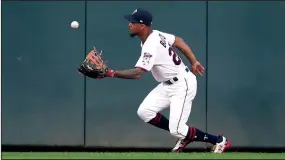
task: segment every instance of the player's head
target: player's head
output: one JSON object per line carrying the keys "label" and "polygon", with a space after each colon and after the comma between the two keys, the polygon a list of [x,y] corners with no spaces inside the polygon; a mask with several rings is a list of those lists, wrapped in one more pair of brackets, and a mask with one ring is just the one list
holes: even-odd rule
{"label": "player's head", "polygon": [[151,13],[146,10],[142,9],[136,9],[132,14],[126,15],[125,14],[124,18],[129,21],[129,28],[130,36],[133,37],[137,35],[138,35],[142,34],[145,30],[151,26],[152,22],[152,17]]}

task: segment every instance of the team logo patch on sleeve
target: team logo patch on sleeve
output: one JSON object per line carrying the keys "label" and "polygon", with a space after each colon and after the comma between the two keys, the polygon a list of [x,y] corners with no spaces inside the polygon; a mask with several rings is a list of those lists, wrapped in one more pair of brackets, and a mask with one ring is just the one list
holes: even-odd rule
{"label": "team logo patch on sleeve", "polygon": [[143,58],[142,63],[143,61],[144,66],[145,65],[149,64],[150,58],[153,56],[149,53],[145,52]]}

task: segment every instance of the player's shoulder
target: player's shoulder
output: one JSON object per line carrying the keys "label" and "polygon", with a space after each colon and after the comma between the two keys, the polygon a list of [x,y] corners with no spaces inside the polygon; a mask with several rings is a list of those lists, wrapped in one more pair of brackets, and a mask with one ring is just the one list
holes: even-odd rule
{"label": "player's shoulder", "polygon": [[170,34],[159,30],[153,30],[153,33],[150,35],[145,43],[145,44],[142,45],[142,49],[144,50],[144,49],[148,50],[149,49],[153,49],[162,45],[161,44],[160,42],[162,37],[166,37],[164,38],[168,39]]}
{"label": "player's shoulder", "polygon": [[148,39],[148,40],[152,42],[150,42],[151,44],[154,40],[155,42],[158,38],[159,40],[159,35],[161,32],[162,31],[155,30],[151,31],[153,32]]}
{"label": "player's shoulder", "polygon": [[153,30],[154,33],[161,34],[169,34],[167,32],[159,30]]}
{"label": "player's shoulder", "polygon": [[161,35],[163,35],[166,33],[158,30],[153,30],[153,33],[149,36],[147,40],[146,45],[147,46],[151,45],[152,46],[161,44],[158,42],[160,42],[159,40],[161,39]]}
{"label": "player's shoulder", "polygon": [[159,46],[159,39],[158,32],[155,30],[153,30],[153,33],[148,37],[146,41],[142,46],[142,48],[147,48],[145,49],[150,48],[155,48],[158,44]]}
{"label": "player's shoulder", "polygon": [[167,37],[171,35],[172,36],[174,36],[174,34],[163,31],[157,30],[153,30],[158,36],[162,36],[160,35]]}

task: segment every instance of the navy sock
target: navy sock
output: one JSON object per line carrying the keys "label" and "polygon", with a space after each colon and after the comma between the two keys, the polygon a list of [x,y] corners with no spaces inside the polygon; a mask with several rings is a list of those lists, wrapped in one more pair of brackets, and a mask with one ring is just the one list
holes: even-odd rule
{"label": "navy sock", "polygon": [[190,140],[191,141],[201,142],[205,142],[210,143],[214,145],[217,143],[221,142],[222,141],[222,137],[221,136],[217,136],[206,133],[198,129],[193,127],[189,127],[189,128],[186,138]]}
{"label": "navy sock", "polygon": [[152,119],[152,121],[151,119],[148,123],[159,128],[163,129],[167,131],[169,131],[169,120],[161,114],[159,113],[157,113],[156,115],[157,116]]}

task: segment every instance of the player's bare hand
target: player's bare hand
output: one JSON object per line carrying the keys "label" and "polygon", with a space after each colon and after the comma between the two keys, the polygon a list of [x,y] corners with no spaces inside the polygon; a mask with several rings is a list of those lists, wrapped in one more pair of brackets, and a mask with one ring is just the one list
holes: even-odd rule
{"label": "player's bare hand", "polygon": [[197,61],[192,64],[192,69],[191,70],[195,75],[200,74],[198,75],[203,76],[204,70],[205,70],[203,66],[201,65],[199,61]]}

